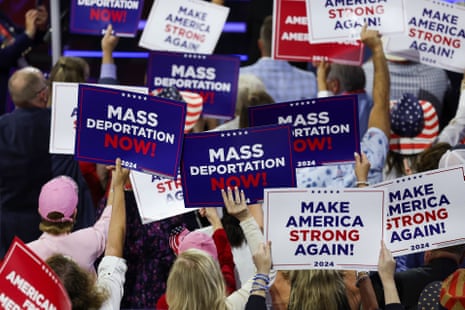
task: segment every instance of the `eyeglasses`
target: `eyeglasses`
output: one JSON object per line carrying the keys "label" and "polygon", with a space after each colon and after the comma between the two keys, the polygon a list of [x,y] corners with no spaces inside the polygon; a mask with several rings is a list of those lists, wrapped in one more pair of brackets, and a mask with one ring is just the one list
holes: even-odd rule
{"label": "eyeglasses", "polygon": [[49,84],[46,82],[42,88],[35,93],[35,97],[36,96],[38,95],[49,87]]}

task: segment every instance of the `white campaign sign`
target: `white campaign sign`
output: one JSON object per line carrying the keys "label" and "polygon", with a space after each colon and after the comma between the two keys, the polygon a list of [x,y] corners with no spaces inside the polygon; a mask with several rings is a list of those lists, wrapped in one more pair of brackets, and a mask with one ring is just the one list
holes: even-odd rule
{"label": "white campaign sign", "polygon": [[184,52],[206,54],[212,54],[219,38],[221,34],[229,12],[229,8],[227,7],[200,0],[156,0],[153,4],[145,27],[143,31],[139,42],[139,46],[152,50],[157,50],[177,52]]}
{"label": "white campaign sign", "polygon": [[391,54],[445,69],[461,73],[465,70],[465,50],[463,46],[465,43],[465,6],[450,4],[444,1],[428,0],[416,0],[414,1],[406,1],[407,26],[405,34],[391,36],[387,37],[385,48],[386,52]]}
{"label": "white campaign sign", "polygon": [[465,243],[465,233],[463,221],[465,213],[463,193],[465,192],[465,165],[451,168],[439,169],[400,178],[377,184],[372,187],[387,189],[385,214],[386,218],[385,229],[385,241],[388,248],[392,251],[394,256],[402,255],[449,246]]}
{"label": "white campaign sign", "polygon": [[385,190],[367,188],[359,189],[340,189],[318,188],[305,189],[295,188],[282,188],[280,189],[265,189],[264,198],[264,226],[265,238],[272,241],[273,249],[273,268],[283,270],[308,269],[329,269],[376,270],[380,246],[380,242],[383,238],[383,210]]}
{"label": "white campaign sign", "polygon": [[199,208],[185,208],[182,187],[180,178],[176,179],[176,180],[164,178],[158,176],[135,171],[131,171],[130,178],[135,197],[142,223],[145,224],[196,210]]}
{"label": "white campaign sign", "polygon": [[[75,131],[77,113],[78,99],[78,89],[79,83],[59,82],[53,82],[52,87],[51,120],[51,126],[49,152],[53,154],[74,154],[76,130]],[[146,94],[148,93],[148,88],[144,87],[117,85],[96,84],[86,84],[89,85],[131,91]]]}
{"label": "white campaign sign", "polygon": [[355,1],[351,0],[339,1],[341,0],[326,0],[322,1],[306,0],[307,15],[308,17],[309,39],[310,43],[328,43],[359,39],[362,26],[366,23],[369,29],[374,29],[379,30],[382,35],[397,33],[402,33],[405,31],[404,4],[404,0]]}

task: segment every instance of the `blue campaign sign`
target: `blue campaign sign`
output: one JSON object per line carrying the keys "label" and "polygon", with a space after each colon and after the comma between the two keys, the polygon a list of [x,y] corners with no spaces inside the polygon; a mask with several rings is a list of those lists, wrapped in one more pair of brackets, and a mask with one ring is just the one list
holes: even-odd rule
{"label": "blue campaign sign", "polygon": [[173,86],[180,90],[185,90],[200,94],[203,98],[203,115],[223,119],[231,119],[234,115],[236,102],[240,61],[239,57],[222,55],[211,55],[154,51],[150,55],[149,60],[147,85],[150,91],[165,87]]}
{"label": "blue campaign sign", "polygon": [[102,35],[102,31],[106,29],[108,24],[112,24],[115,35],[129,37],[134,37],[137,33],[141,14],[144,4],[144,0],[112,1],[80,0],[71,0],[70,32],[74,33],[96,35]]}
{"label": "blue campaign sign", "polygon": [[291,135],[291,127],[287,126],[264,126],[236,130],[196,133],[185,135],[181,165],[181,178],[184,196],[185,207],[223,206],[223,202],[220,189],[236,186],[244,190],[248,203],[253,203],[263,200],[263,188],[296,187],[295,173],[292,164]]}
{"label": "blue campaign sign", "polygon": [[121,157],[123,166],[136,170],[172,178],[177,177],[184,134],[184,125],[186,114],[186,103],[137,93],[114,89],[84,85],[79,85],[75,151],[75,156],[78,160],[110,164],[114,163],[115,158]]}
{"label": "blue campaign sign", "polygon": [[360,144],[358,122],[358,100],[357,95],[346,95],[302,100],[258,106],[249,108],[249,120],[251,126],[257,126],[273,124],[288,124],[292,126],[292,139],[294,167],[298,168],[312,166],[327,165],[354,161],[354,152],[360,152]]}

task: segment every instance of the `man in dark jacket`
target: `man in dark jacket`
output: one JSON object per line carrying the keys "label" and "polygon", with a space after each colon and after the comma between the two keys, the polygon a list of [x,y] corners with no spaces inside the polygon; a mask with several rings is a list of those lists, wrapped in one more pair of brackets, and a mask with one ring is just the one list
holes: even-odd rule
{"label": "man in dark jacket", "polygon": [[32,67],[26,67],[15,72],[9,80],[8,86],[12,100],[16,107],[14,111],[0,116],[0,258],[3,257],[13,238],[17,236],[25,242],[29,242],[36,239],[40,236],[39,226],[40,218],[37,211],[38,207],[38,198],[42,185],[54,177],[60,175],[68,175],[76,181],[79,187],[79,195],[78,216],[75,229],[87,227],[95,223],[95,211],[88,188],[80,172],[78,163],[70,155],[50,155],[49,150],[50,126],[50,110],[46,108],[49,96],[48,84],[40,70]]}

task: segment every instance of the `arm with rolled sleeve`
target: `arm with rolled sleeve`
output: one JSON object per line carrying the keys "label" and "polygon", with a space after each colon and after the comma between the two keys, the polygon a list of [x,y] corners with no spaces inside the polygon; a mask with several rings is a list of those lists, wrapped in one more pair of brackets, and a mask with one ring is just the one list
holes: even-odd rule
{"label": "arm with rolled sleeve", "polygon": [[97,285],[107,290],[109,294],[109,298],[100,309],[120,309],[120,305],[124,290],[125,275],[127,268],[126,262],[123,257],[123,250],[126,231],[126,215],[124,191],[124,185],[128,179],[129,171],[121,167],[121,159],[116,159],[116,167],[113,173],[111,188],[112,192],[109,199],[113,205],[110,223],[109,227],[107,243],[105,251],[105,255],[98,267],[98,274]]}

